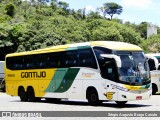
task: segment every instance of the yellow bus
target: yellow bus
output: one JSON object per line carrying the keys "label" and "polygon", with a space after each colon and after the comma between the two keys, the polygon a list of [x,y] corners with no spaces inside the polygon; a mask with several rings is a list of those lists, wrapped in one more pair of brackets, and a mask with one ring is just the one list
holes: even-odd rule
{"label": "yellow bus", "polygon": [[149,99],[152,93],[150,75],[147,61],[141,48],[135,45],[127,43],[122,42],[108,41],[95,41],[91,42],[88,42],[55,46],[48,48],[25,52],[15,53],[6,55],[5,61],[6,65],[5,69],[6,89],[6,93],[12,96],[19,96],[22,101],[36,101],[45,98],[46,100],[57,101],[63,99],[81,99],[88,100],[89,103],[93,105],[105,101],[115,101],[119,104],[124,104],[128,101],[135,100],[140,100]]}

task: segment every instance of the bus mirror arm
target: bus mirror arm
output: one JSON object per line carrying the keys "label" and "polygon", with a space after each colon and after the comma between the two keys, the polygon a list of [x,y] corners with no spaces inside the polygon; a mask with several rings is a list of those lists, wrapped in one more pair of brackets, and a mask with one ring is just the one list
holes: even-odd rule
{"label": "bus mirror arm", "polygon": [[101,54],[100,57],[105,58],[113,58],[116,62],[118,68],[121,68],[121,60],[119,56],[111,54]]}

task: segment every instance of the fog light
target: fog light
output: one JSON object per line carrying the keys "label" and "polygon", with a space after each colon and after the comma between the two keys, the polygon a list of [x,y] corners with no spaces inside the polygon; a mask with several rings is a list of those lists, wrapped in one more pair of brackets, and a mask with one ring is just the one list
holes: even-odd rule
{"label": "fog light", "polygon": [[126,95],[122,95],[123,98],[127,98]]}

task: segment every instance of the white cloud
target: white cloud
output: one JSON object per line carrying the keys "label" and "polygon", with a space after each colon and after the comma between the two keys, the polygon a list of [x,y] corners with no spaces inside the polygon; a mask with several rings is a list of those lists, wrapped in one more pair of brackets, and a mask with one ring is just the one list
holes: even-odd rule
{"label": "white cloud", "polygon": [[150,7],[152,3],[153,0],[122,0],[122,6],[132,8],[130,7],[134,7],[142,9],[146,9]]}
{"label": "white cloud", "polygon": [[93,6],[89,5],[84,8],[86,8],[86,12],[95,11],[96,10]]}

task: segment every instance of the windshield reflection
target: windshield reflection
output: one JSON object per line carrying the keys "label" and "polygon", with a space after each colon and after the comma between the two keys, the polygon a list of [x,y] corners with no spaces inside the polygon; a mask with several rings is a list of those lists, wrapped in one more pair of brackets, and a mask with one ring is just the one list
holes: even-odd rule
{"label": "windshield reflection", "polygon": [[119,55],[122,63],[121,69],[120,67],[118,71],[120,77],[119,77],[121,82],[131,85],[145,85],[149,83],[150,83],[149,74],[149,72],[148,65],[143,53],[141,52],[119,52],[118,55],[118,57]]}

